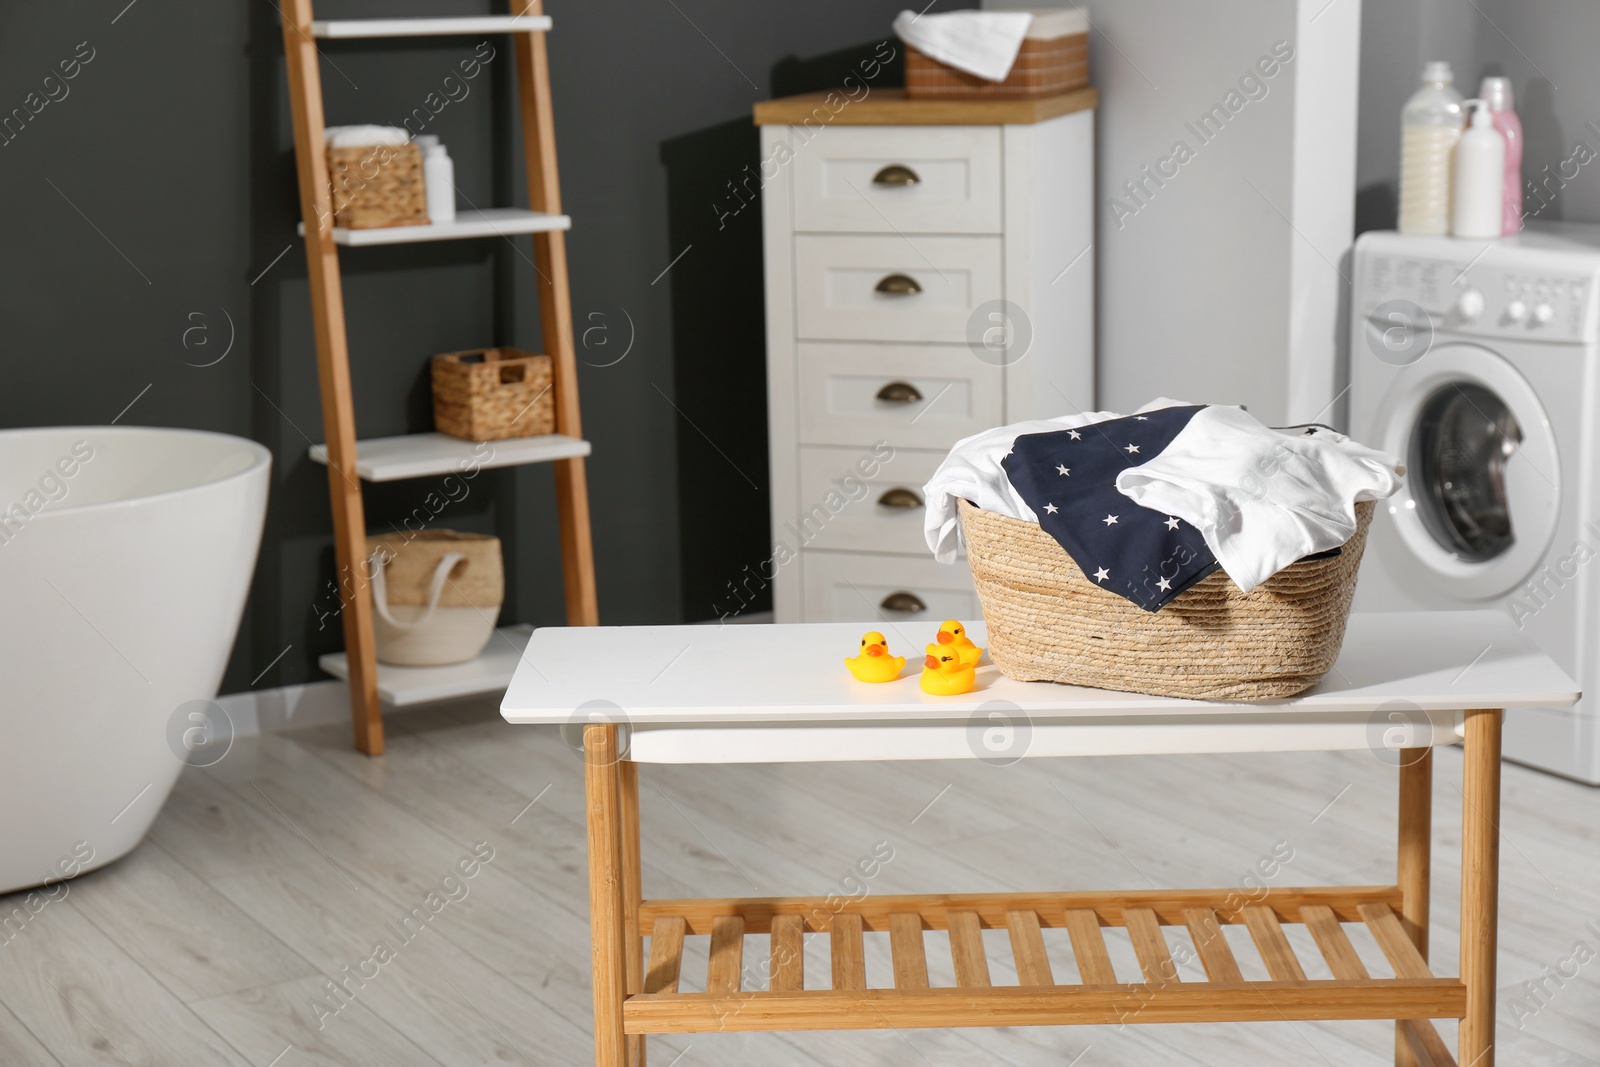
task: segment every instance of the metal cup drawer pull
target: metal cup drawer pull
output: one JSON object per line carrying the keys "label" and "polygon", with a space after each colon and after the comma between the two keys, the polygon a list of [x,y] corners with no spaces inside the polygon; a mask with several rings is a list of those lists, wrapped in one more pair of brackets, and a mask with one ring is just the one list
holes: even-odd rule
{"label": "metal cup drawer pull", "polygon": [[920,178],[913,169],[901,164],[890,164],[878,170],[872,179],[873,184],[888,186],[910,186],[920,183]]}
{"label": "metal cup drawer pull", "polygon": [[893,273],[883,277],[875,286],[875,291],[882,294],[898,296],[908,296],[922,292],[922,286],[913,278],[903,273]]}
{"label": "metal cup drawer pull", "polygon": [[904,487],[897,487],[885,491],[877,500],[878,505],[886,507],[904,509],[915,509],[924,507],[924,501],[915,491]]}
{"label": "metal cup drawer pull", "polygon": [[881,601],[879,606],[882,610],[906,613],[915,613],[927,611],[927,606],[925,602],[913,593],[905,591],[898,591],[890,594]]}
{"label": "metal cup drawer pull", "polygon": [[913,403],[923,400],[923,395],[913,384],[903,381],[894,381],[886,384],[880,388],[876,394],[876,400],[894,403]]}

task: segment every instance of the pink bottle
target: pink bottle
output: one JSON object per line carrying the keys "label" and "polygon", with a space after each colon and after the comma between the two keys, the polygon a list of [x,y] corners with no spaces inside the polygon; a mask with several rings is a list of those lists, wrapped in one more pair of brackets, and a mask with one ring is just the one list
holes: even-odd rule
{"label": "pink bottle", "polygon": [[1491,112],[1493,127],[1501,133],[1506,141],[1504,195],[1503,236],[1517,235],[1523,227],[1522,212],[1522,184],[1521,167],[1523,152],[1523,132],[1519,117],[1514,109],[1513,89],[1509,77],[1487,77],[1482,80],[1479,96]]}

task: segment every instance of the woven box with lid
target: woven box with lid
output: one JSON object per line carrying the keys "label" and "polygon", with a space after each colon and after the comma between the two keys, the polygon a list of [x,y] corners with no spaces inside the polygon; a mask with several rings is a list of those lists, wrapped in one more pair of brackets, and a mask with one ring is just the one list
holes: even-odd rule
{"label": "woven box with lid", "polygon": [[435,426],[439,432],[468,440],[483,441],[548,434],[555,431],[551,357],[511,348],[491,348],[442,354],[432,357],[431,371]]}
{"label": "woven box with lid", "polygon": [[1066,550],[1037,524],[993,513],[962,500],[959,507],[968,558],[987,627],[990,657],[1007,677],[1167,696],[1217,700],[1268,700],[1291,696],[1314,686],[1332,666],[1340,650],[1374,506],[1370,501],[1356,504],[1357,529],[1336,555],[1297,561],[1245,594],[1219,569],[1153,613],[1088,580]]}
{"label": "woven box with lid", "polygon": [[1083,88],[1089,85],[1087,15],[1077,10],[1040,9],[1033,12],[1034,18],[1008,76],[1001,82],[992,82],[946,64],[908,45],[905,60],[905,90],[907,98],[967,98],[1016,99],[1048,96]]}

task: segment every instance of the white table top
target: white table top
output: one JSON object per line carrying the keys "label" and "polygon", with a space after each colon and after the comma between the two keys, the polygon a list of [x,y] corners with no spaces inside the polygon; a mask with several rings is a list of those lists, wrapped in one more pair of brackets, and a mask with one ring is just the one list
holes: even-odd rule
{"label": "white table top", "polygon": [[[1184,700],[1008,679],[985,659],[974,692],[956,697],[931,697],[919,688],[917,662],[938,628],[935,623],[881,624],[893,653],[909,660],[900,680],[881,684],[858,683],[841,662],[856,651],[870,623],[542,628],[535,631],[502,703],[502,716],[511,723],[627,722],[635,725],[836,724],[853,720],[962,723],[1003,701],[1039,723],[1080,719],[1269,716],[1281,722],[1286,713],[1376,712],[1397,701],[1423,712],[1484,708],[1569,707],[1577,701],[1580,690],[1562,669],[1524,637],[1503,612],[1487,611],[1352,615],[1337,665],[1317,687],[1293,699],[1251,704]],[[969,634],[980,646],[987,640],[982,622],[973,622]]]}

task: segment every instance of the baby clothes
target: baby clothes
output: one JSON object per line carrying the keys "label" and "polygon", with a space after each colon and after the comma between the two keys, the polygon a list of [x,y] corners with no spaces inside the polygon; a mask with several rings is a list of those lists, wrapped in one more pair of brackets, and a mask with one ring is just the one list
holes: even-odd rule
{"label": "baby clothes", "polygon": [[1020,436],[1002,464],[1015,488],[1038,517],[1041,528],[1061,544],[1089,580],[1128,599],[1145,610],[1154,612],[1217,569],[1217,560],[1198,530],[1180,518],[1136,504],[1116,489],[1117,476],[1165,450],[1203,408],[1182,405],[1071,429]]}
{"label": "baby clothes", "polygon": [[1245,593],[1298,559],[1340,547],[1356,530],[1355,502],[1387,498],[1400,488],[1402,468],[1395,458],[1320,426],[1290,431],[1270,430],[1239,407],[1208,407],[1196,413],[1166,447],[1140,465],[1120,472],[1115,487],[1133,502],[1193,524],[1230,578]]}

